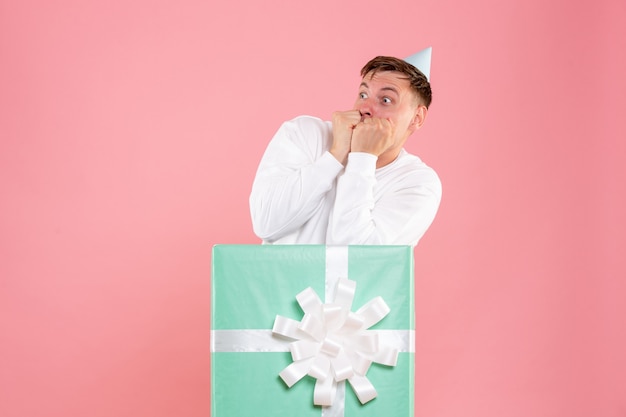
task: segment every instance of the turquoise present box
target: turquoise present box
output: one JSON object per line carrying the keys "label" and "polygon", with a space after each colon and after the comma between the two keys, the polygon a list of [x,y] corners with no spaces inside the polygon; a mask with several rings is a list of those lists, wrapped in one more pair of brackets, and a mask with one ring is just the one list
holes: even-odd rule
{"label": "turquoise present box", "polygon": [[[211,364],[212,417],[318,417],[324,415],[343,417],[372,417],[377,416],[412,417],[414,413],[414,331],[413,249],[408,246],[366,246],[328,247],[320,245],[218,245],[213,248],[212,271]],[[382,297],[391,310],[383,319],[369,329],[382,333],[400,333],[406,346],[400,349],[395,366],[372,364],[366,375],[377,391],[377,397],[362,405],[348,383],[340,384],[337,399],[331,408],[313,405],[314,378],[306,376],[289,388],[278,374],[294,361],[289,350],[290,341],[271,333],[277,315],[301,321],[303,312],[295,297],[308,287],[312,288],[323,302],[333,291],[329,286],[329,276],[344,275],[357,283],[351,310],[357,309],[376,297]]]}

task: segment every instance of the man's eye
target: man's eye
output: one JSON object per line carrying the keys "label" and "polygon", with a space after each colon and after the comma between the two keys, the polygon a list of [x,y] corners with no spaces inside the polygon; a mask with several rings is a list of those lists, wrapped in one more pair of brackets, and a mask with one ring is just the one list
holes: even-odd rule
{"label": "man's eye", "polygon": [[367,98],[367,94],[362,92],[360,94],[359,92],[359,96],[361,99],[365,99]]}
{"label": "man's eye", "polygon": [[383,103],[386,104],[391,104],[392,102],[392,100],[390,98],[386,97],[385,96],[382,100]]}

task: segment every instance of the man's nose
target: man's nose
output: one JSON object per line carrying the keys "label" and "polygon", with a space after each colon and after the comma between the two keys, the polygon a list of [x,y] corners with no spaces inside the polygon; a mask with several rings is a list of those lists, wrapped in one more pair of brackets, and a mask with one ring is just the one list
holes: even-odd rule
{"label": "man's nose", "polygon": [[371,111],[373,110],[369,100],[365,100],[359,105],[358,109],[362,120],[368,117],[372,117],[373,112]]}

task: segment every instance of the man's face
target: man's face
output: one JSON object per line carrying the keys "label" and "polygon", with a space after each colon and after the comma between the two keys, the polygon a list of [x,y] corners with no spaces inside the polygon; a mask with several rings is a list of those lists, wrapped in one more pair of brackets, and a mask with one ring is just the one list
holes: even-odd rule
{"label": "man's face", "polygon": [[417,98],[404,74],[393,71],[379,71],[375,75],[367,74],[362,80],[354,109],[361,113],[362,119],[372,117],[391,120],[395,126],[394,147],[402,146],[410,134],[416,129],[415,120],[418,109],[418,103]]}

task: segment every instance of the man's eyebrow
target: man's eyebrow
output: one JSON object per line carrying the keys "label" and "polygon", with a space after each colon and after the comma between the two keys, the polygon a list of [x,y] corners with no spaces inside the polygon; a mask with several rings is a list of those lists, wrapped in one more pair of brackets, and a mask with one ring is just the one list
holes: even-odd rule
{"label": "man's eyebrow", "polygon": [[[379,90],[384,91],[391,91],[395,93],[396,95],[400,95],[398,90],[395,87],[389,86],[385,87],[383,87]],[[364,87],[367,89],[369,89],[369,87],[367,83],[365,82],[361,82],[360,87]]]}
{"label": "man's eyebrow", "polygon": [[399,94],[398,90],[394,87],[389,86],[387,87],[382,87],[381,90],[391,91],[395,93],[396,95],[400,95]]}

